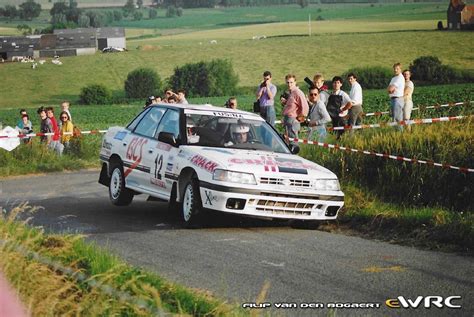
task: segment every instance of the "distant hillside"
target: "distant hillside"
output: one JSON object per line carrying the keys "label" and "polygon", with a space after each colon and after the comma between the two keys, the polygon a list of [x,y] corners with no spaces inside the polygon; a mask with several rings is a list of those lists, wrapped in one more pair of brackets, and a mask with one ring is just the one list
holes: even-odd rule
{"label": "distant hillside", "polygon": [[[79,7],[112,7],[124,6],[127,0],[100,0],[102,1],[94,0],[76,0]],[[4,6],[9,4],[18,6],[27,0],[0,0],[0,6]],[[51,0],[53,1],[47,0],[35,0],[35,2],[41,4],[42,9],[48,9],[52,7],[53,3],[58,1]],[[144,5],[150,5],[152,2],[152,0],[143,0]],[[68,1],[65,2],[68,3]]]}

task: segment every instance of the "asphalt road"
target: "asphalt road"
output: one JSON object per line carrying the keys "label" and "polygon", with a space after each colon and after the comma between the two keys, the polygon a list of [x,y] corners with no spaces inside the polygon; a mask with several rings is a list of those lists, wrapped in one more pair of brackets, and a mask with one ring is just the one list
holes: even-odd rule
{"label": "asphalt road", "polygon": [[[327,315],[328,311],[300,308],[303,303],[379,303],[379,309],[339,309],[336,315],[405,315],[474,316],[474,262],[473,258],[454,254],[428,251],[350,236],[313,230],[294,229],[287,224],[214,214],[205,227],[197,229],[183,229],[176,218],[167,213],[166,203],[146,202],[146,197],[138,195],[129,207],[114,207],[108,200],[107,188],[97,183],[98,171],[82,171],[73,173],[56,173],[43,176],[34,176],[0,179],[0,205],[7,209],[26,200],[32,205],[45,207],[34,215],[33,224],[55,231],[82,233],[132,264],[154,271],[171,281],[193,288],[208,290],[218,297],[237,303],[253,302],[266,286],[266,303],[295,303],[299,308],[290,310],[274,309],[270,314],[292,315]],[[462,309],[387,309],[386,300],[402,296],[413,300],[420,296],[462,296],[452,304],[461,305]]]}

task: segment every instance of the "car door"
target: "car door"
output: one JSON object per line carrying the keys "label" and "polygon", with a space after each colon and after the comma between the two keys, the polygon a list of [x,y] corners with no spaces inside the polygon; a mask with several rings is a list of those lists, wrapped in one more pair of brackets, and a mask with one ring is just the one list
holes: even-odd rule
{"label": "car door", "polygon": [[180,140],[180,112],[176,109],[168,109],[159,124],[155,134],[153,152],[149,152],[146,157],[147,163],[151,166],[149,178],[150,191],[157,193],[161,197],[169,197],[174,179],[178,176],[174,174],[176,166],[175,167],[176,156],[178,152],[178,147],[158,141],[159,132],[167,132],[173,134],[176,140]]}
{"label": "car door", "polygon": [[154,137],[159,124],[167,108],[159,107],[152,107],[143,117],[134,128],[133,132],[130,137],[125,155],[128,164],[124,164],[124,170],[126,175],[129,170],[130,176],[127,180],[127,184],[130,186],[137,187],[145,190],[149,189],[149,175],[152,167],[149,163],[149,156],[154,154],[157,141],[156,141]]}

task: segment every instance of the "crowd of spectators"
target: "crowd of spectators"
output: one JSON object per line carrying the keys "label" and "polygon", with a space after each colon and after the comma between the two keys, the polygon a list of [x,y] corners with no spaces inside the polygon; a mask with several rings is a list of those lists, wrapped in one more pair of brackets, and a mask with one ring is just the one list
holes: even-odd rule
{"label": "crowd of spectators", "polygon": [[[312,81],[306,77],[305,79],[309,85],[307,95],[299,88],[294,74],[286,74],[285,79],[287,89],[279,97],[282,108],[282,124],[287,138],[297,138],[302,125],[307,125],[309,129],[308,139],[323,142],[327,135],[327,124],[332,122],[332,127],[351,126],[362,124],[363,108],[363,91],[356,74],[348,73],[347,79],[351,86],[349,94],[342,90],[343,78],[339,76],[332,77],[332,92],[326,87],[323,74],[315,74]],[[46,135],[41,135],[41,142],[60,155],[70,148],[71,140],[74,135],[74,127],[68,101],[63,101],[60,106],[61,110],[58,121],[55,117],[53,107],[40,107],[37,111],[40,118],[39,132]],[[411,79],[411,74],[409,70],[402,71],[400,63],[395,63],[393,67],[394,75],[387,88],[390,99],[390,114],[393,121],[400,122],[404,120],[410,120],[413,107],[412,95],[414,90],[414,85]],[[257,88],[256,97],[257,110],[265,121],[274,127],[276,122],[275,99],[277,95],[277,88],[272,82],[272,75],[270,71],[264,71],[262,80]],[[145,103],[145,107],[160,103],[167,103],[188,104],[185,89],[179,89],[176,93],[171,89],[165,89],[163,97],[157,96],[149,96]],[[34,132],[33,125],[29,115],[25,109],[21,109],[16,129],[23,135],[22,141],[29,144],[32,138],[27,136]],[[237,97],[229,97],[224,106],[231,109],[238,109]],[[338,139],[344,133],[344,129],[335,131]],[[404,129],[400,124],[399,129]]]}

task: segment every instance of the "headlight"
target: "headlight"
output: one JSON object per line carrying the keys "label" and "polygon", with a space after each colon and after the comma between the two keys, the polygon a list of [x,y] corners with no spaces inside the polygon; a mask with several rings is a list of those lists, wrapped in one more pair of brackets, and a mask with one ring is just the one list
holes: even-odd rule
{"label": "headlight", "polygon": [[213,176],[213,180],[231,182],[236,183],[247,184],[256,185],[256,180],[253,174],[248,173],[234,172],[226,170],[218,169],[217,168],[214,172]]}
{"label": "headlight", "polygon": [[314,182],[314,188],[318,190],[331,190],[333,191],[340,190],[340,186],[338,180],[336,179],[319,179],[315,181]]}

